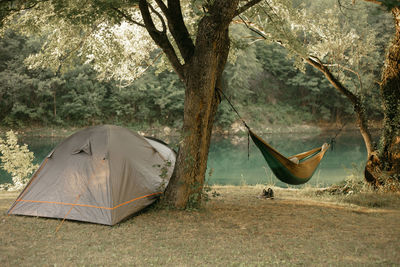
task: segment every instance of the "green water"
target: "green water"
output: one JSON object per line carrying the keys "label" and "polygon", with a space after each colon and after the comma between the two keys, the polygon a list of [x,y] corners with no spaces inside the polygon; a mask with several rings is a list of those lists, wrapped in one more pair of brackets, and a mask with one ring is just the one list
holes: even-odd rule
{"label": "green water", "polygon": [[[211,176],[207,174],[210,184],[231,184],[235,185],[246,184],[252,185],[257,184],[272,184],[282,187],[287,187],[287,185],[281,182],[276,178],[268,167],[263,157],[254,144],[250,141],[249,157],[248,158],[247,138],[241,138],[238,144],[232,144],[232,138],[219,138],[214,140],[210,149],[208,166],[211,171]],[[366,150],[359,132],[344,132],[338,137],[333,151],[329,150],[325,155],[314,175],[308,183],[314,185],[325,186],[342,181],[348,176],[354,173],[361,175],[363,170],[366,158]],[[267,135],[261,135],[265,140],[281,153],[286,156],[290,156],[296,154],[321,146],[324,142],[328,142],[333,135],[327,135],[313,136],[302,134],[271,134]]]}
{"label": "green water", "polygon": [[[246,184],[250,185],[259,184],[274,184],[277,186],[285,187],[286,185],[275,178],[266,163],[261,154],[254,145],[250,141],[250,154],[248,159],[247,141],[246,137],[239,138],[237,137],[214,137],[212,141],[209,154],[208,167],[206,178],[209,184],[230,184],[235,185]],[[343,132],[337,139],[335,150],[329,150],[309,183],[315,185],[324,186],[339,182],[343,180],[354,172],[361,173],[366,157],[366,151],[361,137],[358,131],[352,132]],[[266,135],[260,134],[263,138],[284,155],[288,156],[302,152],[321,145],[329,140],[331,136],[312,136],[304,134],[270,134]],[[26,143],[31,151],[35,153],[35,163],[40,163],[45,157],[63,138],[49,137],[25,136],[20,138],[21,143]],[[11,180],[10,176],[2,170],[0,172],[0,184]]]}

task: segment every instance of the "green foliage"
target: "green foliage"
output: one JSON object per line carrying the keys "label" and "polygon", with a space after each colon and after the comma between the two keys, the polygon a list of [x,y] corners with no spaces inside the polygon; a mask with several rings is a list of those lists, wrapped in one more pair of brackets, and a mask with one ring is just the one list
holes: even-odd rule
{"label": "green foliage", "polygon": [[[379,92],[378,88],[379,72],[382,66],[384,51],[387,41],[383,44],[388,32],[392,32],[390,17],[386,12],[378,11],[375,5],[368,4],[363,1],[352,3],[345,1],[340,2],[323,0],[313,1],[297,1],[276,0],[259,4],[255,10],[248,12],[248,20],[253,21],[252,26],[267,39],[267,43],[276,42],[286,49],[288,57],[293,57],[293,64],[301,71],[310,72],[304,68],[304,61],[309,58],[318,59],[333,73],[344,86],[362,99],[362,103],[374,118],[381,116],[380,107],[377,100]],[[309,76],[303,80],[301,76],[296,75],[296,77],[288,78],[288,81],[316,89],[312,93],[318,93],[320,86],[315,83],[318,81]],[[323,106],[324,118],[328,116],[327,110]],[[352,4],[352,8],[344,8],[343,3],[347,5]]]}
{"label": "green foliage", "polygon": [[0,185],[0,190],[8,190],[12,191],[16,190],[20,190],[24,188],[28,181],[30,176],[33,172],[38,166],[32,163],[34,156],[32,152],[30,152],[26,144],[22,145],[22,146],[18,144],[18,140],[16,134],[12,131],[8,131],[6,134],[6,140],[0,138],[0,159],[1,163],[0,165],[3,169],[11,174],[13,183],[12,184],[8,183]]}
{"label": "green foliage", "polygon": [[397,0],[383,0],[381,1],[382,3],[387,9],[389,12],[392,8],[396,7],[399,7],[400,5],[399,1]]}
{"label": "green foliage", "polygon": [[286,107],[287,111],[282,113],[292,114],[293,121],[299,120],[297,122],[306,121],[334,121],[338,118],[344,118],[352,113],[351,106],[343,100],[342,96],[332,89],[329,83],[319,72],[308,66],[305,68],[305,72],[294,68],[293,69],[294,59],[288,59],[288,54],[283,47],[273,44],[264,47],[259,43],[258,52],[259,58],[263,61],[264,69],[270,70],[267,74],[268,80],[263,80],[259,85],[255,95],[259,95],[261,91],[268,91],[266,103],[271,103],[271,107],[279,101],[282,106]]}
{"label": "green foliage", "polygon": [[[89,1],[87,5],[75,0],[61,2],[53,1],[39,3],[38,8],[21,16],[14,17],[15,21],[6,25],[32,37],[26,37],[7,30],[0,42],[0,124],[8,126],[23,126],[29,124],[56,125],[82,125],[102,123],[137,125],[167,125],[180,128],[183,116],[184,86],[174,73],[169,72],[163,57],[155,63],[157,68],[150,67],[153,58],[158,58],[158,52],[145,32],[126,24],[117,13],[109,10],[110,4],[118,8],[127,8],[127,1]],[[235,24],[231,27],[232,48],[224,76],[224,90],[246,120],[255,123],[284,124],[321,121],[340,122],[354,113],[352,107],[338,95],[320,73],[309,67],[305,68],[301,60],[302,55],[319,55],[325,62],[338,64],[331,68],[348,87],[360,95],[371,118],[381,119],[381,109],[376,82],[382,62],[381,57],[392,29],[387,26],[388,17],[377,9],[360,3],[351,10],[341,10],[331,1],[324,0],[295,2],[287,0],[273,0],[268,6],[266,2],[261,3],[259,9],[250,10],[246,16],[258,15],[258,21],[264,32],[270,38],[268,43],[254,41],[255,35],[243,26]],[[228,127],[239,118],[223,100],[217,113],[216,126]],[[194,3],[182,2],[184,12],[190,19],[187,23],[191,33],[195,33],[197,20],[201,14],[193,14],[192,4],[197,5],[199,1]],[[363,86],[361,91],[358,76],[338,66],[350,67],[360,75]],[[125,9],[135,19],[139,19],[137,11]],[[271,43],[278,40],[284,47]],[[293,69],[293,65],[297,66],[300,70]]]}
{"label": "green foliage", "polygon": [[[235,53],[235,62],[227,65],[225,75],[227,95],[236,105],[245,119],[255,124],[258,122],[274,124],[293,124],[305,122],[332,121],[343,120],[354,112],[352,108],[336,91],[331,89],[329,82],[318,72],[310,67],[305,68],[303,72],[292,67],[295,63],[286,49],[279,45],[260,42],[246,47],[235,42],[237,47],[243,49]],[[227,103],[222,102],[218,115],[218,119],[222,125],[229,125],[237,118]],[[232,27],[233,38],[242,42],[245,28],[241,26]]]}
{"label": "green foliage", "polygon": [[89,123],[93,124],[97,123],[102,114],[101,108],[101,104],[104,98],[106,91],[106,84],[100,83],[96,80],[96,73],[88,65],[84,65],[73,70],[67,73],[63,76],[63,86],[58,86],[59,93],[60,97],[60,102],[59,116],[71,121],[85,124]]}
{"label": "green foliage", "polygon": [[133,6],[137,5],[131,1],[111,1],[107,0],[83,2],[76,0],[69,0],[65,1],[38,1],[35,6],[27,11],[17,12],[7,12],[4,25],[1,30],[10,29],[15,30],[27,36],[43,36],[47,41],[41,45],[41,49],[30,55],[25,61],[31,68],[48,68],[55,72],[61,71],[66,72],[77,64],[91,63],[101,79],[117,79],[129,83],[141,75],[151,60],[151,52],[157,48],[145,29],[135,24],[130,24],[123,20],[121,16],[116,10],[122,10],[134,20],[141,21],[141,16],[139,10]]}
{"label": "green foliage", "polygon": [[158,189],[160,193],[161,192],[165,192],[164,191],[168,183],[168,171],[172,164],[172,162],[166,159],[162,165],[160,164],[153,165],[153,167],[159,169],[160,171],[159,177],[161,178],[161,182]]}
{"label": "green foliage", "polygon": [[[224,128],[229,128],[232,123],[238,119],[236,115],[232,110],[232,109],[225,99],[224,98],[218,108],[218,110],[216,116],[216,122],[215,120],[216,125],[220,126]],[[241,106],[239,103],[238,106]]]}
{"label": "green foliage", "polygon": [[137,94],[133,95],[132,96],[136,103],[135,107],[138,111],[137,114],[141,119],[143,121],[147,121],[152,122],[156,121],[159,123],[175,126],[179,126],[183,117],[184,95],[184,87],[175,73],[165,71],[157,75],[151,72],[137,80],[133,85],[137,89]]}
{"label": "green foliage", "polygon": [[48,104],[47,93],[41,90],[37,90],[43,81],[49,78],[47,71],[38,72],[30,71],[24,67],[23,61],[30,51],[34,51],[38,48],[37,44],[37,40],[33,38],[29,40],[10,32],[6,37],[0,40],[0,54],[5,56],[1,58],[0,69],[0,98],[2,101],[0,108],[0,120],[3,120],[6,125],[19,125],[25,120],[30,120],[33,122],[48,117],[46,113],[46,107]]}
{"label": "green foliage", "polygon": [[[207,193],[210,193],[212,189],[211,188],[207,181],[205,181],[204,184],[198,183],[198,182],[191,185],[191,193],[189,197],[188,204],[187,204],[185,209],[190,211],[191,210],[196,210],[200,209],[205,202],[209,201],[209,194]],[[210,194],[214,195],[217,193],[212,193]]]}
{"label": "green foliage", "polygon": [[62,74],[55,74],[45,69],[31,70],[24,66],[24,61],[27,56],[38,49],[41,41],[36,38],[26,38],[9,31],[0,41],[0,98],[3,102],[0,106],[0,124],[8,126],[20,126],[38,124],[84,125],[100,123],[150,124],[157,123],[173,126],[180,126],[183,114],[184,88],[176,75],[167,71],[162,72],[156,75],[153,68],[144,75],[129,86],[121,87],[121,83],[111,80],[98,81],[98,73],[88,64],[81,65],[77,62],[74,68]]}
{"label": "green foliage", "polygon": [[[3,55],[0,61],[0,96],[2,100],[0,119],[2,125],[11,126],[21,126],[29,124],[55,125],[83,125],[105,123],[139,125],[160,124],[180,128],[183,116],[184,88],[178,77],[173,73],[152,68],[129,86],[113,80],[98,80],[98,74],[90,64],[80,65],[78,61],[75,67],[66,73],[57,75],[46,69],[29,70],[23,64],[26,57],[40,47],[40,39],[23,37],[9,31],[1,41],[0,54]],[[288,59],[288,53],[281,47],[274,44],[266,45],[258,41],[256,45],[240,47],[235,53],[235,61],[228,64],[224,74],[225,92],[246,119],[254,123],[282,124],[319,121],[335,121],[345,117],[352,113],[351,107],[335,92],[321,75],[311,68],[307,68],[305,74],[293,68],[293,60]],[[226,128],[238,119],[226,101],[222,101],[217,114],[216,125]],[[236,26],[232,28],[234,38],[239,40],[245,34],[244,27]],[[368,102],[376,106],[371,111],[377,110],[379,99]]]}

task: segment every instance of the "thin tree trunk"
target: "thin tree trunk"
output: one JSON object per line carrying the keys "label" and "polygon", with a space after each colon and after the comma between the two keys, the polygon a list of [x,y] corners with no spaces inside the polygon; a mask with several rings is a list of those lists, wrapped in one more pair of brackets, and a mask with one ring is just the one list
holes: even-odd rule
{"label": "thin tree trunk", "polygon": [[56,91],[54,88],[53,95],[53,111],[54,117],[55,119],[57,115],[56,102]]}
{"label": "thin tree trunk", "polygon": [[333,75],[326,66],[316,61],[311,58],[306,58],[307,63],[317,69],[321,71],[332,85],[352,103],[355,112],[357,117],[357,124],[359,128],[365,144],[367,151],[367,159],[374,153],[375,149],[373,144],[372,139],[368,126],[365,110],[362,105],[360,98],[355,95],[349,90],[338,80]]}

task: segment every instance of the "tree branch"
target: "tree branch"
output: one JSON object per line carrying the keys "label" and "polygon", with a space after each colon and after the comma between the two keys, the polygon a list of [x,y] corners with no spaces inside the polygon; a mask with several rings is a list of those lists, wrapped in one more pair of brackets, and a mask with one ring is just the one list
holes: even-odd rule
{"label": "tree branch", "polygon": [[182,80],[184,79],[184,72],[183,67],[178,58],[175,51],[168,38],[166,32],[157,30],[150,13],[149,6],[146,0],[139,0],[139,8],[141,12],[143,19],[145,27],[153,40],[163,51],[166,55],[175,71]]}
{"label": "tree branch", "polygon": [[258,29],[255,28],[257,27],[251,27],[249,24],[249,22],[246,22],[239,14],[239,17],[241,21],[234,21],[236,22],[244,24],[249,30],[255,33],[261,37],[263,39],[267,39],[264,33],[260,32],[262,31]]}
{"label": "tree branch", "polygon": [[2,26],[9,16],[19,12],[29,10],[35,8],[39,3],[48,1],[48,0],[20,1],[4,0],[0,0],[0,26]]}
{"label": "tree branch", "polygon": [[358,97],[342,85],[342,84],[330,71],[317,57],[313,57],[309,56],[311,57],[304,58],[306,62],[323,73],[333,86],[344,95],[351,101],[353,105],[359,105],[359,101]]}
{"label": "tree branch", "polygon": [[250,8],[259,3],[260,2],[262,1],[260,0],[251,0],[244,5],[238,9],[236,10],[235,15],[236,16],[237,16],[246,11]]}
{"label": "tree branch", "polygon": [[344,95],[349,99],[353,106],[355,112],[357,116],[357,123],[359,127],[365,143],[367,150],[368,158],[375,149],[373,144],[372,139],[370,132],[368,128],[367,121],[365,116],[365,112],[359,97],[358,97],[349,90],[335,77],[333,75],[327,67],[323,65],[319,59],[315,57],[309,57],[305,58],[306,62],[320,71],[321,71],[328,80],[338,91]]}
{"label": "tree branch", "polygon": [[121,17],[125,18],[125,19],[133,24],[143,27],[144,27],[146,26],[142,23],[136,21],[132,19],[132,17],[122,11],[117,8],[113,7],[111,7],[112,9],[118,13]]}
{"label": "tree branch", "polygon": [[358,78],[360,85],[360,90],[363,90],[363,86],[360,74],[356,71],[352,69],[347,67],[340,64],[324,64],[326,63],[322,64],[327,67],[338,67],[350,72],[356,75]]}
{"label": "tree branch", "polygon": [[162,15],[156,10],[155,9],[151,4],[148,4],[148,5],[153,13],[155,13],[161,22],[162,24],[163,30],[161,32],[164,34],[166,34],[166,29],[167,31],[166,24]]}
{"label": "tree branch", "polygon": [[179,0],[168,0],[169,14],[170,18],[169,19],[169,28],[181,52],[182,56],[187,63],[191,58],[194,52],[195,48],[193,41],[190,36],[189,32],[184,22],[180,2]]}
{"label": "tree branch", "polygon": [[155,0],[155,1],[160,8],[164,14],[164,15],[168,17],[168,8],[163,1],[164,0]]}
{"label": "tree branch", "polygon": [[165,4],[163,0],[155,0],[157,4],[160,8],[166,17],[168,23],[168,27],[174,39],[183,58],[187,63],[191,58],[194,52],[194,45],[192,40],[187,29],[183,19],[181,7],[179,0],[168,0],[168,8]]}
{"label": "tree branch", "polygon": [[[45,2],[49,0],[45,0],[39,1],[41,0],[29,1],[18,1],[6,0],[2,0],[1,2],[0,0],[0,5],[9,5],[9,7],[4,9],[0,9],[1,12],[16,12],[28,10],[33,8],[38,4],[41,2]],[[12,6],[15,5],[15,7]]]}

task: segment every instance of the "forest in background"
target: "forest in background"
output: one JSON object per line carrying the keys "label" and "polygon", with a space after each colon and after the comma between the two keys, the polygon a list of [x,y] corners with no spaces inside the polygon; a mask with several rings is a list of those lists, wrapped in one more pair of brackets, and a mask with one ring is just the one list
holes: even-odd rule
{"label": "forest in background", "polygon": [[[119,81],[111,79],[98,80],[98,75],[91,64],[76,62],[74,67],[63,73],[55,73],[48,69],[29,69],[24,62],[28,56],[39,51],[46,40],[42,37],[26,37],[9,30],[0,41],[0,126],[17,128],[27,126],[81,126],[105,123],[142,127],[164,125],[180,129],[183,120],[184,88],[176,73],[154,66],[150,67],[145,73],[131,84],[125,86]],[[231,59],[224,71],[224,91],[246,120],[253,124],[276,125],[316,124],[321,122],[338,124],[353,120],[353,108],[343,95],[339,94],[319,72],[308,66],[302,71],[294,67],[294,61],[288,54],[287,50],[275,43],[257,42],[250,44],[245,38],[252,33],[242,25],[234,24],[231,31],[234,40]],[[379,84],[374,82],[366,85],[362,98],[372,119],[381,121],[382,115],[380,105]],[[216,125],[224,128],[229,126],[238,118],[226,101],[222,101],[217,116]],[[378,33],[386,32],[390,36],[389,23],[378,14],[372,12],[368,17],[368,21],[375,26],[370,28]],[[387,41],[385,36],[380,33],[381,42],[377,48],[377,52],[371,55],[371,62],[384,58]],[[361,72],[374,76],[367,79],[378,81],[383,62],[379,66],[373,66],[374,72]],[[360,16],[365,14],[365,10],[360,10]],[[363,64],[369,67],[368,62]]]}

